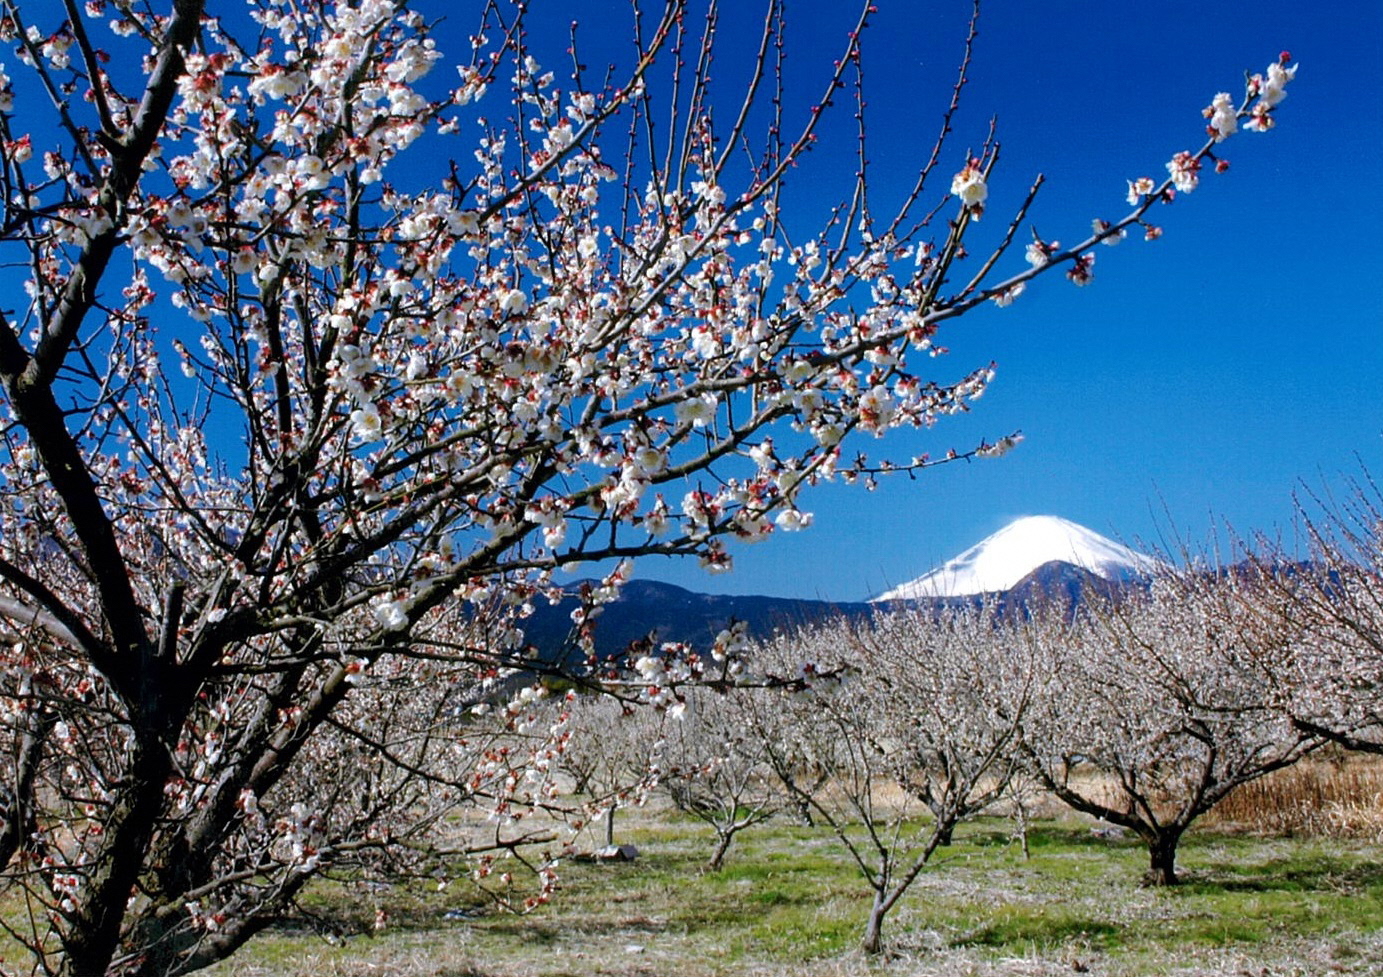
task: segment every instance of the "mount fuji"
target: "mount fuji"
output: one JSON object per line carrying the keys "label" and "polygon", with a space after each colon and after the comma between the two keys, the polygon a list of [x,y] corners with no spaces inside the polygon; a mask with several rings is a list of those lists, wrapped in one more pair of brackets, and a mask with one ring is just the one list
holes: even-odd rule
{"label": "mount fuji", "polygon": [[1159,561],[1068,520],[1053,516],[1032,516],[1020,518],[930,572],[873,598],[873,603],[959,597],[1010,591],[1042,568],[1054,563],[1072,565],[1106,581],[1130,580],[1151,573],[1160,566]]}

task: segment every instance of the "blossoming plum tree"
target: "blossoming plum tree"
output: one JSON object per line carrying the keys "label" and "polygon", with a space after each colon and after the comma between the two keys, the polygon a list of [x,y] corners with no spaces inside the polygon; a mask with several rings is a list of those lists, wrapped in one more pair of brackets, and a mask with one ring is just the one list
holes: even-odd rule
{"label": "blossoming plum tree", "polygon": [[669,720],[666,711],[636,708],[610,696],[589,695],[571,704],[563,703],[558,707],[569,711],[570,718],[561,724],[569,737],[559,759],[560,769],[572,779],[574,792],[585,795],[590,813],[599,817],[604,826],[603,844],[608,848],[616,845],[615,821],[619,807],[641,805],[662,776],[665,728]]}
{"label": "blossoming plum tree", "polygon": [[[7,627],[2,680],[6,815],[0,838],[5,904],[28,907],[22,933],[39,971],[67,974],[179,974],[229,954],[291,903],[312,875],[365,848],[384,852],[397,840],[385,815],[427,797],[492,803],[503,822],[542,798],[562,728],[533,729],[531,703],[517,698],[497,712],[535,737],[532,749],[479,745],[457,718],[507,669],[528,663],[520,630],[527,609],[554,591],[553,572],[590,560],[618,566],[588,597],[609,598],[638,554],[684,555],[726,569],[727,545],[805,526],[804,489],[829,478],[869,478],[888,463],[843,453],[849,437],[932,423],[984,391],[989,365],[947,382],[922,377],[941,324],[988,301],[1011,302],[1029,278],[1055,267],[1087,282],[1093,244],[1122,234],[1178,188],[1184,193],[1234,122],[1265,129],[1290,71],[1285,59],[1236,106],[1215,100],[1211,136],[1160,184],[1139,182],[1128,215],[1007,279],[995,273],[1032,199],[1023,200],[1000,246],[964,280],[955,277],[966,233],[987,206],[995,143],[951,166],[940,140],[911,191],[887,217],[865,207],[863,174],[815,229],[802,232],[781,206],[784,174],[804,161],[831,100],[858,88],[861,33],[873,10],[864,4],[815,107],[795,120],[781,89],[781,4],[769,0],[743,97],[715,114],[707,66],[718,46],[714,8],[700,30],[685,0],[632,11],[637,49],[629,65],[595,75],[573,54],[559,73],[532,51],[524,4],[485,3],[456,75],[422,16],[395,0],[254,0],[227,14],[196,0],[4,2],[0,34],[11,53],[0,73],[0,179],[9,302],[0,318],[0,605]],[[347,743],[370,756],[376,788],[355,796],[331,779],[348,767],[322,750]]]}
{"label": "blossoming plum tree", "polygon": [[704,687],[689,689],[680,721],[669,724],[661,786],[678,809],[707,824],[715,832],[716,842],[706,866],[708,871],[719,872],[737,835],[777,815],[783,799],[768,765],[769,745],[754,733],[740,688],[721,693]]}
{"label": "blossoming plum tree", "polygon": [[1320,739],[1296,727],[1277,706],[1276,683],[1264,663],[1283,659],[1287,650],[1276,633],[1260,627],[1242,590],[1256,585],[1230,568],[1193,567],[1159,572],[1147,594],[1126,593],[1091,602],[1072,620],[1053,612],[1033,616],[1026,625],[1044,677],[1024,728],[1029,759],[1044,785],[1072,808],[1134,832],[1148,847],[1150,885],[1177,884],[1176,855],[1180,840],[1195,821],[1240,786],[1294,763],[1319,745]]}
{"label": "blossoming plum tree", "polygon": [[1276,635],[1284,653],[1265,665],[1265,672],[1274,679],[1280,705],[1298,728],[1360,753],[1383,754],[1383,541],[1383,489],[1365,470],[1341,500],[1299,499],[1299,518],[1308,546],[1304,562],[1277,541],[1258,539],[1245,562],[1258,582],[1249,605],[1263,632]]}
{"label": "blossoming plum tree", "polygon": [[760,692],[747,716],[786,795],[812,812],[814,821],[832,830],[871,889],[873,901],[861,940],[862,951],[873,954],[883,950],[883,923],[960,825],[1000,800],[1023,759],[1020,738],[1033,684],[1033,657],[1021,633],[982,608],[953,611],[936,619],[921,611],[897,611],[863,623],[837,620],[767,644],[761,652],[783,672],[789,664],[843,674],[843,682],[820,682],[803,694]]}

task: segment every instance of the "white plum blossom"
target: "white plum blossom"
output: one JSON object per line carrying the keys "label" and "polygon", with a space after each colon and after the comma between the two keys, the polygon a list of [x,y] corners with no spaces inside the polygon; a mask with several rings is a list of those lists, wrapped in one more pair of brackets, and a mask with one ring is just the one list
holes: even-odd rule
{"label": "white plum blossom", "polygon": [[696,397],[691,398],[678,404],[676,410],[678,422],[684,424],[689,424],[695,427],[704,427],[715,419],[718,403],[714,394],[708,392]]}
{"label": "white plum blossom", "polygon": [[1274,126],[1273,110],[1287,95],[1286,86],[1295,76],[1298,65],[1288,66],[1290,52],[1283,51],[1276,62],[1268,67],[1265,75],[1254,74],[1250,80],[1250,93],[1256,95],[1257,99],[1251,109],[1245,127],[1251,131],[1265,132]]}
{"label": "white plum blossom", "polygon": [[262,67],[259,73],[249,83],[248,90],[251,97],[262,100],[266,98],[284,100],[294,97],[299,94],[308,83],[308,77],[301,71],[270,64]]}
{"label": "white plum blossom", "polygon": [[1122,242],[1127,236],[1127,229],[1122,227],[1110,234],[1112,225],[1107,221],[1097,218],[1092,221],[1092,232],[1096,235],[1104,235],[1101,239],[1101,243],[1107,246],[1115,246]]}
{"label": "white plum blossom", "polygon": [[643,528],[652,536],[661,536],[668,532],[672,526],[669,517],[669,509],[665,499],[659,494],[654,505],[644,515],[641,521]]}
{"label": "white plum blossom", "polygon": [[644,655],[634,661],[634,670],[642,681],[652,684],[659,684],[663,681],[666,674],[665,660],[662,656]]}
{"label": "white plum blossom", "polygon": [[889,425],[896,413],[896,404],[889,389],[881,384],[865,392],[859,399],[862,426],[870,430],[882,430]]}
{"label": "white plum blossom", "polygon": [[1189,152],[1183,151],[1176,154],[1166,165],[1176,191],[1185,194],[1189,194],[1197,188],[1199,181],[1199,172],[1201,168],[1201,161],[1197,156]]}
{"label": "white plum blossom", "polygon": [[1017,297],[1021,295],[1025,289],[1025,283],[1019,282],[995,293],[990,299],[999,307],[1007,307],[1013,303]]}
{"label": "white plum blossom", "polygon": [[254,249],[249,246],[244,246],[236,250],[231,261],[231,270],[238,275],[250,274],[257,269],[259,262]]}
{"label": "white plum blossom", "polygon": [[398,631],[407,627],[409,623],[407,607],[403,600],[391,597],[381,597],[374,600],[372,607],[372,612],[375,618],[385,631]]}
{"label": "white plum blossom", "polygon": [[702,325],[692,329],[692,347],[701,359],[708,360],[721,356],[723,352],[720,336],[709,326]]}
{"label": "white plum blossom", "polygon": [[521,315],[529,309],[529,299],[527,293],[521,289],[515,288],[505,292],[500,302],[500,311],[507,315]]}
{"label": "white plum blossom", "polygon": [[997,439],[994,443],[982,445],[977,452],[980,456],[991,458],[999,457],[1009,452],[1023,440],[1023,436],[1019,432]]}
{"label": "white plum blossom", "polygon": [[634,463],[643,474],[649,476],[657,475],[667,468],[667,457],[663,449],[650,445],[645,445],[635,451],[633,457]]}
{"label": "white plum blossom", "polygon": [[41,52],[54,68],[61,70],[67,68],[70,62],[68,51],[75,39],[73,35],[64,30],[46,39],[41,48]]}
{"label": "white plum blossom", "polygon": [[17,164],[21,164],[29,161],[33,155],[31,136],[27,133],[13,140],[6,140],[3,145],[4,157]]}
{"label": "white plum blossom", "polygon": [[1051,258],[1059,249],[1061,244],[1057,241],[1047,242],[1035,240],[1027,245],[1025,252],[1025,260],[1034,268],[1041,268],[1048,264]]}
{"label": "white plum blossom", "polygon": [[1260,103],[1272,109],[1287,96],[1286,85],[1294,79],[1298,65],[1286,66],[1291,55],[1284,51],[1279,59],[1267,68],[1266,76],[1253,76],[1257,84]]}
{"label": "white plum blossom", "polygon": [[1128,181],[1127,203],[1131,206],[1137,206],[1142,202],[1142,198],[1154,192],[1156,185],[1152,178],[1146,177],[1141,177],[1135,180]]}
{"label": "white plum blossom", "polygon": [[733,558],[719,541],[715,540],[710,543],[699,559],[699,564],[710,573],[715,574],[732,572],[733,568]]}
{"label": "white plum blossom", "polygon": [[542,533],[544,546],[549,550],[555,550],[565,542],[568,529],[567,519],[559,519],[550,525],[544,526]]}
{"label": "white plum blossom", "polygon": [[409,353],[405,374],[406,378],[410,380],[416,380],[426,376],[428,371],[428,365],[426,356],[423,352],[416,350]]}
{"label": "white plum blossom", "polygon": [[722,511],[722,505],[715,497],[702,490],[694,490],[689,492],[684,496],[682,504],[682,512],[693,525],[704,527],[708,526],[718,518]]}
{"label": "white plum blossom", "polygon": [[1076,259],[1066,274],[1069,280],[1078,286],[1087,286],[1093,279],[1093,266],[1097,256],[1092,252],[1087,252]]}
{"label": "white plum blossom", "polygon": [[1216,142],[1222,141],[1234,133],[1238,129],[1236,110],[1231,95],[1222,92],[1215,96],[1210,106],[1205,109],[1203,113],[1208,120],[1208,132]]}
{"label": "white plum blossom", "polygon": [[715,207],[723,206],[726,200],[726,194],[723,188],[717,184],[701,181],[696,181],[691,184],[691,189],[694,195]]}
{"label": "white plum blossom", "polygon": [[383,433],[383,420],[377,407],[372,403],[351,411],[351,418],[352,430],[357,441],[364,443],[369,443],[379,440]]}
{"label": "white plum blossom", "polygon": [[982,161],[972,158],[963,169],[954,176],[951,186],[951,193],[960,199],[963,205],[976,220],[982,215],[988,193]]}

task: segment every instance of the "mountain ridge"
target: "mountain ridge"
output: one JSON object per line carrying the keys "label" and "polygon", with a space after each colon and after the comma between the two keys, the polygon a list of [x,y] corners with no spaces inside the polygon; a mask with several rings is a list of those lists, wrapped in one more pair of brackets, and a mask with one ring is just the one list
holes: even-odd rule
{"label": "mountain ridge", "polygon": [[[909,587],[908,583],[871,600],[847,602],[800,598],[707,594],[669,583],[637,579],[626,582],[615,599],[594,609],[593,617],[597,654],[609,656],[640,643],[684,642],[694,647],[708,647],[720,630],[733,621],[743,622],[753,636],[761,638],[833,617],[862,618],[897,607],[911,607],[936,615],[958,608],[988,605],[998,614],[1021,613],[1041,602],[1055,600],[1075,607],[1089,594],[1107,595],[1133,582],[1162,564],[1076,524],[1056,517],[1026,517],[1028,530],[1047,528],[1062,539],[1075,538],[1080,544],[1073,547],[1048,539],[1045,546],[1012,545],[990,550],[987,558],[982,550],[1006,531],[1001,530],[911,584],[918,583],[968,557],[989,566],[989,557],[1011,555],[1018,561],[998,575],[978,579],[1004,581],[1003,587],[969,593],[946,593],[888,596]],[[571,654],[572,613],[579,605],[580,582],[571,584],[570,597],[554,605],[540,605],[524,623],[528,643],[549,659]],[[1084,562],[1044,558],[1053,552],[1068,553]]]}

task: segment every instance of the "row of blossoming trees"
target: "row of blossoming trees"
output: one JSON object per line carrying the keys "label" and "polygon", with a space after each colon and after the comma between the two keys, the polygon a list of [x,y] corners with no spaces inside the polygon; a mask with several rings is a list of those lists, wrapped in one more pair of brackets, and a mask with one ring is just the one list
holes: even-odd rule
{"label": "row of blossoming trees", "polygon": [[[993,371],[984,363],[931,379],[945,321],[1016,297],[1027,283],[1054,270],[1088,283],[1096,244],[1155,228],[1150,212],[1193,188],[1237,128],[1267,130],[1293,71],[1284,55],[1238,99],[1215,96],[1203,121],[1188,107],[1189,148],[1130,183],[1125,216],[1096,222],[1075,247],[1014,244],[1037,190],[1016,201],[991,250],[965,244],[986,209],[999,147],[980,125],[973,155],[946,145],[970,63],[968,39],[955,88],[912,183],[890,209],[866,185],[866,140],[834,207],[804,218],[783,194],[838,100],[866,121],[860,41],[874,8],[862,2],[834,62],[809,79],[815,98],[785,89],[782,3],[764,0],[761,31],[733,54],[749,69],[727,104],[708,67],[747,37],[719,32],[720,7],[681,0],[631,4],[632,53],[622,64],[588,66],[581,32],[546,49],[524,3],[483,2],[448,63],[427,19],[396,0],[251,0],[227,10],[197,0],[4,2],[0,15],[0,242],[6,270],[0,326],[0,617],[2,621],[0,923],[28,949],[33,971],[71,975],[187,973],[226,956],[287,910],[317,874],[367,864],[404,871],[457,809],[489,809],[488,834],[452,839],[451,853],[487,861],[534,838],[524,815],[553,801],[569,730],[508,684],[515,670],[530,669],[521,624],[536,602],[556,595],[555,573],[590,560],[617,567],[586,592],[590,605],[617,594],[626,558],[657,553],[729,567],[728,543],[804,527],[813,485],[929,465],[850,453],[855,438],[933,424],[981,394]],[[1003,437],[953,455],[994,454],[1013,442]],[[700,668],[731,680],[733,654]]]}
{"label": "row of blossoming trees", "polygon": [[1194,560],[1108,594],[1003,609],[981,606],[959,611],[895,608],[866,621],[840,619],[777,637],[757,648],[755,659],[765,675],[816,674],[805,688],[698,690],[687,698],[682,732],[664,730],[657,762],[673,800],[715,825],[718,842],[710,866],[719,867],[734,833],[778,811],[790,811],[835,833],[874,895],[862,946],[879,951],[884,920],[962,821],[987,810],[1021,811],[1042,790],[1078,811],[1127,831],[1147,845],[1149,884],[1175,884],[1177,847],[1189,827],[1237,788],[1289,766],[1326,743],[1383,753],[1383,550],[1376,494],[1360,493],[1354,510],[1303,526],[1312,541],[1308,560],[1261,541],[1234,562]]}

